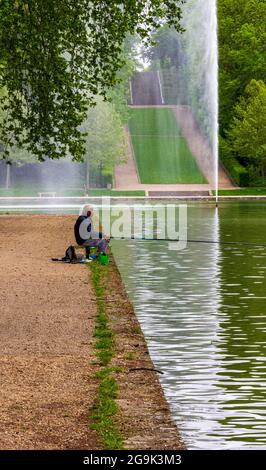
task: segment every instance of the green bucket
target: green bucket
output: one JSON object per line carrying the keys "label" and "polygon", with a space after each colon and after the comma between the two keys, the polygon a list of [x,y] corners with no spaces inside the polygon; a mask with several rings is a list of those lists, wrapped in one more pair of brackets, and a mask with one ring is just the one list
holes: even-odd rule
{"label": "green bucket", "polygon": [[100,252],[98,256],[98,259],[101,265],[108,265],[109,263],[109,255],[103,252]]}

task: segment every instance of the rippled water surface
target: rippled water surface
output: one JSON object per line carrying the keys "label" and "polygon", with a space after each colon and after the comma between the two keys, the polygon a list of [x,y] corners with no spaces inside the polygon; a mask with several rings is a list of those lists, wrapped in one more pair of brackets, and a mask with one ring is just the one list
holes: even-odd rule
{"label": "rippled water surface", "polygon": [[[165,372],[160,378],[174,416],[189,449],[213,449],[266,448],[266,360],[265,355],[266,333],[266,284],[265,280],[266,260],[266,247],[246,246],[240,243],[235,245],[189,243],[187,249],[177,252],[168,250],[168,243],[160,241],[113,242],[113,249],[120,270],[147,339],[151,356],[157,368]],[[189,238],[226,241],[248,241],[256,243],[266,243],[266,203],[221,203],[219,210],[207,205],[193,204],[188,209]]]}

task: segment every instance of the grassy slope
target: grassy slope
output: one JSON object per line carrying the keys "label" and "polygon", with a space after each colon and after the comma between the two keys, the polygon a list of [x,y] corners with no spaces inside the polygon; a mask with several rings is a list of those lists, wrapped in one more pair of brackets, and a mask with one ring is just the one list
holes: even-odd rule
{"label": "grassy slope", "polygon": [[129,126],[140,177],[142,183],[166,184],[185,183],[207,183],[189,149],[186,141],[182,136],[173,113],[171,109],[146,108],[130,109],[131,115]]}

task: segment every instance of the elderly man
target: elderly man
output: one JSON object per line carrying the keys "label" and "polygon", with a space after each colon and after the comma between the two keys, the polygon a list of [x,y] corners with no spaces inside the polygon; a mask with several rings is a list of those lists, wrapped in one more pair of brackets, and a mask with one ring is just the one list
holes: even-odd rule
{"label": "elderly man", "polygon": [[77,244],[81,246],[87,247],[86,252],[87,259],[89,257],[90,247],[97,247],[99,252],[103,252],[105,253],[108,246],[109,241],[109,237],[100,232],[94,231],[93,220],[93,206],[89,205],[85,205],[81,214],[76,221],[74,228],[74,232]]}

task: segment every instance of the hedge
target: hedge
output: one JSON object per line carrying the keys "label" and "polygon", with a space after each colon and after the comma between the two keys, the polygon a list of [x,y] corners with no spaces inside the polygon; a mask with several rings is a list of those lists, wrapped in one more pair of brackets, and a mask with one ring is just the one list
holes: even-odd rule
{"label": "hedge", "polygon": [[243,166],[239,163],[235,156],[231,153],[230,149],[226,141],[220,136],[219,143],[219,157],[226,169],[230,174],[232,178],[236,185],[240,186],[245,187],[249,186],[250,182],[250,178],[248,170]]}

